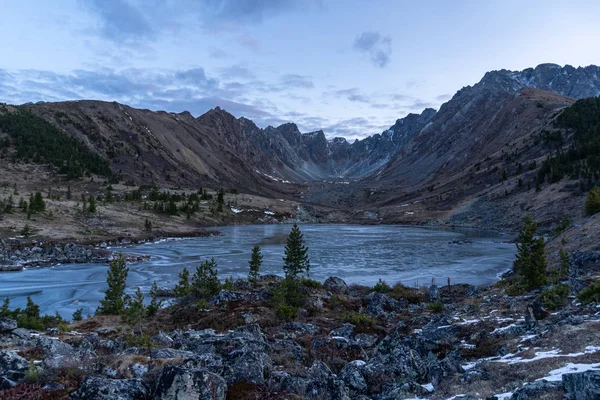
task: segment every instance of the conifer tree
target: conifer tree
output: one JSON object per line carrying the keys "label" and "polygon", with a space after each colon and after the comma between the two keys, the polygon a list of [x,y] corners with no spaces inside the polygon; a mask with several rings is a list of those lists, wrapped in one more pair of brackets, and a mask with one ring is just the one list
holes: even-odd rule
{"label": "conifer tree", "polygon": [[561,276],[565,276],[569,274],[570,266],[570,254],[563,249],[562,248],[559,252],[560,268],[560,274]]}
{"label": "conifer tree", "polygon": [[208,298],[217,294],[220,288],[220,283],[217,276],[217,265],[213,257],[211,260],[206,260],[198,266],[192,278],[191,287],[191,292],[194,296]]}
{"label": "conifer tree", "polygon": [[111,261],[107,275],[107,280],[108,288],[105,292],[105,298],[100,301],[100,305],[97,310],[97,314],[120,315],[123,313],[125,305],[125,290],[127,277],[129,269],[126,265],[125,259],[122,253],[119,253],[119,255]]}
{"label": "conifer tree", "polygon": [[83,318],[83,310],[81,307],[74,312],[72,317],[73,321],[78,322],[76,321],[81,321]]}
{"label": "conifer tree", "polygon": [[310,264],[308,256],[308,248],[304,244],[304,238],[297,224],[295,224],[288,236],[285,251],[285,257],[283,258],[284,264],[283,269],[287,279],[296,279],[299,275],[305,273],[308,277],[310,270]]}
{"label": "conifer tree", "polygon": [[161,307],[163,303],[163,301],[158,299],[158,288],[157,283],[155,280],[150,290],[150,295],[151,299],[150,303],[147,307],[147,312],[148,316],[153,316]]}
{"label": "conifer tree", "polygon": [[89,199],[87,210],[90,213],[95,213],[97,208],[96,205],[96,200],[92,194],[91,196],[90,194]]}
{"label": "conifer tree", "polygon": [[218,212],[222,212],[223,211],[224,197],[224,193],[223,189],[221,189],[218,191],[217,200],[217,210]]}
{"label": "conifer tree", "polygon": [[263,257],[261,253],[261,249],[259,245],[255,245],[252,250],[251,258],[249,262],[249,273],[248,278],[249,282],[254,283],[258,280],[259,276],[260,268],[262,264]]}
{"label": "conifer tree", "polygon": [[21,197],[19,202],[19,206],[23,212],[27,212],[28,210],[28,204],[27,200],[26,200],[22,197]]}
{"label": "conifer tree", "polygon": [[518,236],[517,251],[517,255],[513,265],[513,270],[522,281],[525,287],[530,290],[538,288],[546,284],[547,280],[546,272],[547,264],[545,257],[545,243],[543,238],[536,238],[534,237],[538,227],[529,213],[525,219],[525,223]]}
{"label": "conifer tree", "polygon": [[27,299],[26,307],[24,311],[24,315],[29,318],[34,319],[39,319],[40,317],[40,309],[39,305],[35,304],[31,298],[32,297],[28,296]]}
{"label": "conifer tree", "polygon": [[593,186],[589,192],[586,200],[585,207],[585,216],[589,216],[600,212],[600,190],[597,186]]}
{"label": "conifer tree", "polygon": [[10,309],[10,299],[7,297],[6,297],[3,302],[2,306],[0,308],[0,318],[8,318],[12,316],[12,313]]}
{"label": "conifer tree", "polygon": [[40,212],[45,210],[46,205],[42,195],[41,192],[36,192],[34,196],[33,192],[30,197],[29,206],[29,210],[32,212]]}
{"label": "conifer tree", "polygon": [[184,269],[180,272],[179,276],[179,280],[178,284],[174,287],[175,296],[179,298],[184,298],[190,294],[190,290],[189,273],[188,269],[184,267]]}
{"label": "conifer tree", "polygon": [[144,305],[144,297],[142,293],[140,288],[138,287],[134,295],[127,299],[127,307],[123,314],[123,320],[127,323],[132,326],[138,326],[139,330],[141,330],[141,323],[146,315],[146,308]]}

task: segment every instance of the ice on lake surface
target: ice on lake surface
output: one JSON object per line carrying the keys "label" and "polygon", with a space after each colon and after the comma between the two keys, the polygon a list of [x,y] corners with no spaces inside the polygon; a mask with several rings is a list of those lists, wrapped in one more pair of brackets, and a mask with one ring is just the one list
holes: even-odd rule
{"label": "ice on lake surface", "polygon": [[[514,237],[498,233],[473,230],[456,230],[379,225],[373,226],[345,225],[300,225],[310,252],[311,277],[322,282],[329,276],[338,276],[350,283],[374,285],[380,277],[392,286],[397,281],[409,286],[431,284],[432,278],[440,285],[445,285],[449,276],[453,283],[486,284],[496,280],[498,275],[511,267],[516,245],[506,242]],[[253,244],[261,244],[263,258],[262,274],[282,274],[285,239],[291,229],[291,225],[253,225],[215,228],[224,234],[216,237],[169,240],[123,248],[123,252],[152,255],[151,261],[131,264],[127,288],[133,292],[138,285],[146,294],[155,279],[161,288],[175,285],[179,272],[186,266],[192,274],[200,261],[212,257],[217,261],[219,274],[222,279],[229,276],[242,277],[247,276],[248,262]],[[93,313],[106,288],[106,264],[71,264],[42,269],[31,269],[20,272],[2,273],[0,283],[0,298],[10,297],[12,307],[24,307],[26,296],[31,295],[34,301],[39,304],[43,313],[59,312],[62,316],[69,319],[77,308],[84,308],[84,315]],[[451,243],[456,241],[468,241],[461,244]]]}

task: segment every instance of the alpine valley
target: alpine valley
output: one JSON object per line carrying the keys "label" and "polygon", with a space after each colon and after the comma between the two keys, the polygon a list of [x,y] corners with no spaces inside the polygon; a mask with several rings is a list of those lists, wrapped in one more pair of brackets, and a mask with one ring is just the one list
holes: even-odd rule
{"label": "alpine valley", "polygon": [[[323,131],[302,133],[294,123],[261,129],[252,121],[216,107],[202,115],[137,109],[121,103],[90,100],[0,105],[0,278],[58,264],[110,263],[106,295],[95,315],[84,318],[80,307],[70,323],[57,316],[40,316],[40,308],[28,296],[26,308],[15,308],[8,297],[0,311],[0,399],[316,399],[341,400],[396,399],[598,399],[600,395],[600,115],[600,67],[544,64],[520,71],[499,70],[486,73],[476,85],[464,87],[437,110],[428,108],[397,120],[384,132],[351,142],[342,137],[328,138]],[[410,225],[488,230],[518,244],[516,260],[495,283],[480,287],[451,281],[423,286],[380,280],[373,287],[351,284],[334,275],[323,281],[310,280],[308,254],[300,229],[304,223],[314,230],[321,224]],[[149,290],[125,288],[127,273],[151,258],[147,255],[114,253],[114,245],[126,252],[135,245],[160,239],[214,236],[223,225],[295,223],[285,245],[284,277],[261,272],[260,246],[286,242],[279,234],[248,248],[249,279],[218,279],[215,260],[202,260],[195,273],[181,270],[177,286],[156,284]],[[437,254],[459,245],[473,253],[469,239],[448,242],[443,234]],[[35,297],[35,282],[22,281],[23,290]],[[72,274],[90,280],[98,277],[81,271]],[[323,244],[323,254],[333,257],[336,251]],[[396,246],[388,242],[382,254]]]}
{"label": "alpine valley", "polygon": [[[343,138],[327,139],[323,131],[301,133],[293,122],[262,129],[246,118],[236,118],[218,107],[196,118],[186,111],[180,114],[136,109],[121,104],[96,101],[76,101],[3,106],[0,127],[4,141],[2,166],[7,197],[14,184],[27,195],[33,188],[65,197],[70,185],[74,205],[82,193],[103,197],[110,182],[116,198],[139,188],[165,188],[225,190],[226,202],[244,210],[243,198],[258,196],[252,208],[261,210],[234,214],[227,208],[220,214],[199,213],[183,224],[204,223],[261,222],[264,218],[263,210],[273,209],[273,220],[293,219],[316,221],[460,225],[484,228],[517,228],[527,212],[544,228],[551,229],[567,217],[573,221],[582,221],[585,194],[597,176],[570,175],[552,180],[551,171],[540,172],[545,160],[556,153],[568,149],[575,139],[573,126],[560,120],[560,115],[579,100],[600,95],[600,68],[596,66],[581,68],[544,64],[537,67],[516,72],[504,70],[488,72],[478,84],[461,89],[437,111],[430,109],[398,119],[387,131],[350,143]],[[88,178],[67,181],[59,174],[62,159],[47,167],[44,156],[15,152],[16,133],[11,131],[11,124],[28,124],[28,119],[57,135],[64,135],[77,140],[90,152],[109,164],[102,177],[84,168]],[[107,237],[119,231],[123,235],[139,236],[144,224],[118,226],[119,205],[99,208]],[[53,225],[52,218],[40,216],[33,224],[43,237],[45,226]],[[2,222],[4,229],[22,225],[24,220],[7,215]],[[78,223],[76,216],[69,214],[60,217],[60,225]],[[59,201],[55,215],[64,212]],[[136,216],[141,221],[153,213]]]}

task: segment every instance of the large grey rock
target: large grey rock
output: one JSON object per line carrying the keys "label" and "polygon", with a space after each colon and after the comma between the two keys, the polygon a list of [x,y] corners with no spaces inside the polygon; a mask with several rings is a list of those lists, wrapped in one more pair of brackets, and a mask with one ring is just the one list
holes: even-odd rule
{"label": "large grey rock", "polygon": [[386,387],[378,398],[382,400],[393,400],[410,398],[413,399],[421,399],[426,397],[430,393],[424,387],[414,382],[401,382],[399,383],[393,384]]}
{"label": "large grey rock", "polygon": [[592,370],[578,373],[564,374],[561,378],[568,396],[574,400],[595,400],[600,399],[600,371],[596,370]]}
{"label": "large grey rock", "polygon": [[190,358],[195,357],[196,353],[189,351],[181,350],[179,349],[165,348],[163,349],[158,349],[151,352],[151,357],[155,359],[163,359],[182,358],[187,359],[185,358]]}
{"label": "large grey rock", "polygon": [[408,382],[418,382],[427,381],[428,375],[428,370],[427,365],[418,352],[413,350],[405,345],[399,344],[388,352],[380,354],[368,360],[362,371],[362,373],[369,387],[376,388],[392,385],[399,381]]}
{"label": "large grey rock", "polygon": [[368,314],[376,316],[386,316],[390,314],[388,313],[398,312],[405,308],[408,303],[404,301],[399,301],[390,297],[385,294],[378,292],[373,292],[366,296],[369,303],[365,311]]}
{"label": "large grey rock", "polygon": [[334,294],[343,295],[348,293],[348,287],[345,281],[341,278],[332,276],[326,279],[324,283],[324,288],[330,292]]}
{"label": "large grey rock", "polygon": [[0,333],[5,333],[10,332],[16,329],[17,329],[17,324],[15,320],[3,318],[0,318]]}
{"label": "large grey rock", "polygon": [[311,378],[320,380],[324,380],[332,376],[333,374],[330,368],[322,361],[316,360],[310,367],[308,372]]}
{"label": "large grey rock", "polygon": [[[442,356],[438,350],[441,342],[450,343],[456,341],[453,330],[446,330],[448,321],[443,317],[431,322],[422,335],[406,335],[404,323],[399,322],[395,330],[379,342],[374,351],[374,357],[368,360],[367,364],[364,368],[363,373],[368,385],[379,387],[383,385],[392,385],[394,381],[399,379],[403,382],[415,382],[419,383],[430,382],[437,384],[443,380],[457,373],[462,373],[460,351],[451,351]],[[402,392],[408,390],[414,392],[411,388],[401,388]]]}
{"label": "large grey rock", "polygon": [[36,347],[44,351],[44,359],[43,361],[45,366],[53,368],[59,367],[67,361],[72,360],[79,362],[83,358],[89,358],[92,354],[82,354],[82,352],[77,350],[72,346],[59,340],[42,336],[38,336],[33,342],[35,347]]}
{"label": "large grey rock", "polygon": [[256,384],[265,384],[265,376],[269,375],[272,368],[272,362],[268,353],[267,345],[257,343],[249,343],[240,349],[237,349],[230,353],[226,360],[226,364],[230,369],[226,372],[225,377],[229,385],[239,382],[246,382]]}
{"label": "large grey rock", "polygon": [[71,396],[71,400],[145,400],[148,394],[141,379],[113,379],[97,377],[87,377],[78,388]]}
{"label": "large grey rock", "polygon": [[164,368],[157,381],[153,394],[153,398],[159,400],[225,400],[226,396],[227,386],[225,380],[221,377],[204,369],[190,369],[179,366],[169,366]]}
{"label": "large grey rock", "polygon": [[549,382],[545,380],[541,380],[526,385],[514,392],[510,399],[513,400],[547,400],[562,399],[564,396],[564,390],[562,384],[559,382]]}
{"label": "large grey rock", "polygon": [[312,400],[350,400],[350,392],[342,380],[337,378],[331,371],[328,366],[318,360],[311,365],[306,374],[302,373],[303,376],[292,376],[288,372],[280,371],[274,371],[271,375],[268,381],[268,387],[271,392],[285,392],[296,395],[303,399]]}
{"label": "large grey rock", "polygon": [[438,286],[433,284],[428,289],[428,299],[430,302],[434,302],[439,300],[440,298],[440,290]]}
{"label": "large grey rock", "polygon": [[303,397],[306,392],[307,387],[309,382],[309,379],[303,377],[291,376],[288,372],[282,371],[274,371],[269,378],[268,383],[268,387],[271,392],[285,392],[295,394],[299,396]]}
{"label": "large grey rock", "polygon": [[351,339],[353,335],[355,327],[355,325],[348,323],[344,323],[343,325],[330,331],[329,336],[334,337],[343,337],[349,339]]}
{"label": "large grey rock", "polygon": [[308,323],[294,322],[284,323],[281,328],[285,331],[291,332],[297,335],[314,335],[320,330],[316,325]]}
{"label": "large grey rock", "polygon": [[425,362],[428,372],[429,380],[436,386],[446,379],[456,374],[465,372],[461,366],[461,361],[460,350],[456,349],[448,353],[444,357],[440,359],[440,356],[430,352],[425,360]]}
{"label": "large grey rock", "polygon": [[361,346],[359,347],[363,348],[370,348],[374,346],[379,338],[380,337],[376,334],[360,333],[354,334],[355,327],[353,324],[345,323],[343,325],[330,331],[328,337],[339,340],[341,337],[347,340],[348,344]]}
{"label": "large grey rock", "polygon": [[457,336],[460,331],[460,327],[453,325],[452,319],[444,317],[441,317],[430,322],[423,327],[421,333],[424,338],[431,341],[438,342],[443,341],[447,343],[452,343],[457,341]]}
{"label": "large grey rock", "polygon": [[363,348],[370,348],[374,346],[377,342],[379,340],[379,336],[377,334],[359,333],[355,335],[354,336],[354,342]]}
{"label": "large grey rock", "polygon": [[366,393],[368,387],[364,377],[363,378],[362,371],[366,363],[361,360],[355,360],[345,365],[340,372],[339,376],[345,383],[350,389],[358,393]]}
{"label": "large grey rock", "polygon": [[0,376],[14,383],[23,380],[25,376],[25,372],[29,369],[29,364],[27,360],[17,354],[16,351],[0,350]]}
{"label": "large grey rock", "polygon": [[163,332],[158,332],[160,333],[152,337],[152,341],[160,345],[165,346],[172,346],[174,342],[172,338],[167,334]]}
{"label": "large grey rock", "polygon": [[220,305],[225,303],[245,300],[246,296],[242,293],[233,291],[225,290],[221,290],[219,293],[209,300],[209,304],[214,305]]}
{"label": "large grey rock", "polygon": [[351,400],[349,390],[342,381],[333,377],[330,377],[326,379],[314,379],[309,381],[306,388],[306,392],[303,398],[309,400]]}
{"label": "large grey rock", "polygon": [[272,357],[275,363],[278,361],[284,362],[288,364],[291,363],[301,365],[308,357],[308,351],[305,347],[290,339],[275,339],[270,344]]}

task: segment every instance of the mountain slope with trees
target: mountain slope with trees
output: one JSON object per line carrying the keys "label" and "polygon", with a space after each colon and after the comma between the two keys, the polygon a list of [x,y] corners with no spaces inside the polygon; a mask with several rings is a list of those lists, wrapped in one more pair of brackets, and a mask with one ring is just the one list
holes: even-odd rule
{"label": "mountain slope with trees", "polygon": [[[428,108],[420,115],[410,114],[382,133],[351,143],[342,138],[327,140],[323,131],[302,134],[294,123],[262,129],[246,118],[236,118],[218,107],[196,118],[186,112],[179,114],[136,109],[116,103],[93,101],[30,104],[18,107],[18,114],[37,116],[45,120],[44,127],[76,141],[80,147],[72,154],[91,154],[62,163],[41,158],[42,150],[19,157],[53,164],[59,176],[71,164],[76,165],[74,174],[111,174],[133,187],[151,186],[194,189],[200,187],[230,190],[277,199],[285,199],[318,208],[322,220],[335,219],[336,209],[358,222],[447,223],[485,227],[517,227],[526,212],[531,213],[542,227],[556,226],[566,215],[572,220],[580,219],[585,196],[597,180],[598,163],[595,139],[593,101],[574,104],[574,98],[600,92],[600,84],[592,77],[599,67],[592,66],[582,69],[545,64],[525,71],[491,71],[475,86],[463,88],[437,111]],[[9,139],[19,133],[5,124],[0,142],[3,154],[22,154]],[[578,175],[577,188],[571,178]]]}

